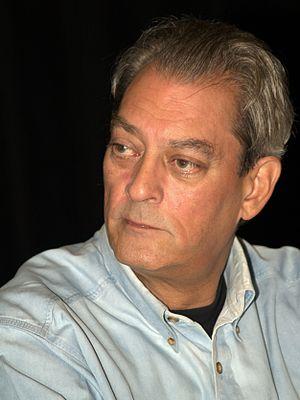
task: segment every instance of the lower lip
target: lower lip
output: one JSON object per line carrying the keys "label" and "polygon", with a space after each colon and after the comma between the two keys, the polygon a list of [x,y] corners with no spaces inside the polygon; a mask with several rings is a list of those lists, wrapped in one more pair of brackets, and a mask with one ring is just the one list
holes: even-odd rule
{"label": "lower lip", "polygon": [[125,222],[126,220],[127,225],[128,225],[133,228],[135,228],[141,230],[156,230],[158,229],[147,225],[139,224],[136,223],[132,221],[126,219]]}

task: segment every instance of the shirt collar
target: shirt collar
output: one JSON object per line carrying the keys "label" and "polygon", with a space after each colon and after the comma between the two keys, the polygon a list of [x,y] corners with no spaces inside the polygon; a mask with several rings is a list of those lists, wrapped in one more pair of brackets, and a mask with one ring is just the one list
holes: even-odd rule
{"label": "shirt collar", "polygon": [[224,272],[227,288],[227,293],[225,302],[216,324],[219,326],[225,323],[232,322],[241,316],[253,301],[255,297],[255,291],[251,277],[250,269],[244,247],[236,236],[233,243],[228,261]]}

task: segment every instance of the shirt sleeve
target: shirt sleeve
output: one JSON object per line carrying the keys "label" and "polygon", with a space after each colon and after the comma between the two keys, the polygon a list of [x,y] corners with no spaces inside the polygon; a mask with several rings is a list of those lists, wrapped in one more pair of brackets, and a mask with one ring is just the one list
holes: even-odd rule
{"label": "shirt sleeve", "polygon": [[63,395],[26,375],[11,365],[1,356],[0,367],[0,392],[3,399],[8,400],[15,400],[40,398],[47,399],[56,399],[58,400],[62,399],[66,399]]}
{"label": "shirt sleeve", "polygon": [[52,347],[52,344],[37,336],[31,333],[9,327],[0,327],[0,389],[1,399],[6,400],[31,400],[35,399],[50,400],[72,399],[97,400],[103,400],[102,396],[99,392],[87,368],[74,358],[58,349]]}

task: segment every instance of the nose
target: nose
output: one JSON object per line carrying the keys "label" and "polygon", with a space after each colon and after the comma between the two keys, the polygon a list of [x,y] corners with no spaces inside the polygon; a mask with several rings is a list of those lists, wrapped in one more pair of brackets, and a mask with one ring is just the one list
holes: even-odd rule
{"label": "nose", "polygon": [[133,170],[131,178],[126,188],[127,193],[130,199],[135,202],[141,202],[148,201],[154,203],[160,203],[163,198],[163,166],[156,160],[150,157],[145,156],[137,162]]}

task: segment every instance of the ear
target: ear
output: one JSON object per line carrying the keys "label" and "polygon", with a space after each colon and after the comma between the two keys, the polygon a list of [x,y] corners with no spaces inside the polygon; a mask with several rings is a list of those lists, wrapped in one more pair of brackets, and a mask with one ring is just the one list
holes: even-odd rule
{"label": "ear", "polygon": [[244,195],[243,204],[241,208],[241,213],[240,217],[244,220],[250,220],[261,211],[268,201],[272,194],[281,172],[281,162],[277,157],[269,156],[259,159],[255,166],[248,173],[244,178]]}

